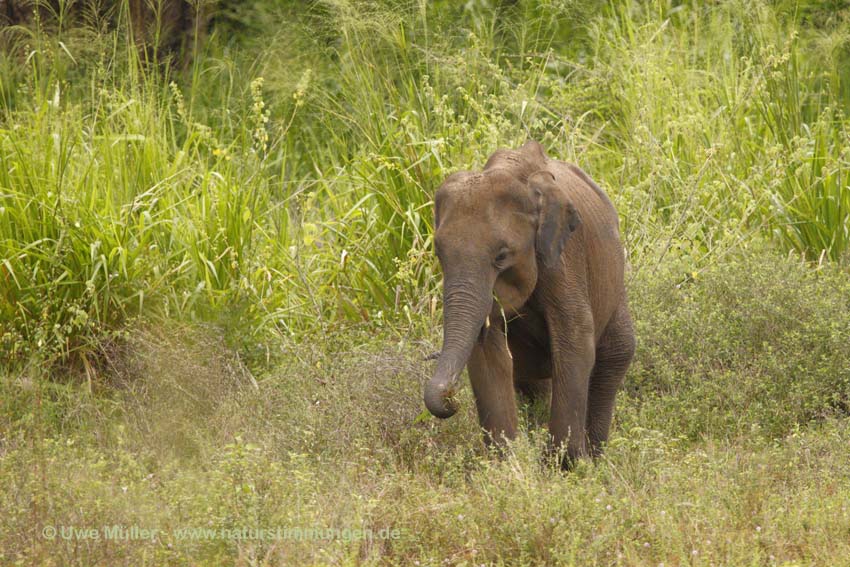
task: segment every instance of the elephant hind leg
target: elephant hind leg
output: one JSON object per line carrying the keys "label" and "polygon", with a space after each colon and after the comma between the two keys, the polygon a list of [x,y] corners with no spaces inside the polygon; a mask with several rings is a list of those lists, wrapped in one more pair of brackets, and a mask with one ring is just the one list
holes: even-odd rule
{"label": "elephant hind leg", "polygon": [[515,387],[518,394],[518,399],[523,409],[523,414],[528,425],[533,429],[546,427],[549,419],[549,411],[551,403],[552,380],[549,377],[544,379],[526,380],[521,380],[515,383]]}
{"label": "elephant hind leg", "polygon": [[596,348],[595,364],[589,381],[587,427],[591,454],[597,457],[602,451],[602,445],[607,441],[613,416],[616,394],[623,381],[635,351],[635,341],[632,321],[625,300],[618,309],[606,328]]}
{"label": "elephant hind leg", "polygon": [[544,403],[548,404],[548,401],[551,395],[552,383],[551,378],[544,378],[546,379],[525,380],[518,381],[514,384],[516,389],[526,402],[531,404]]}
{"label": "elephant hind leg", "polygon": [[509,335],[510,348],[512,356],[514,382],[514,386],[520,401],[527,411],[529,422],[537,426],[541,426],[548,422],[548,412],[550,404],[552,387],[550,355],[547,351],[518,334]]}
{"label": "elephant hind leg", "polygon": [[540,349],[534,348],[517,348],[512,345],[511,350],[513,358],[514,385],[517,392],[528,402],[534,404],[544,401],[548,402],[551,395],[552,384],[551,375],[551,366],[549,354]]}

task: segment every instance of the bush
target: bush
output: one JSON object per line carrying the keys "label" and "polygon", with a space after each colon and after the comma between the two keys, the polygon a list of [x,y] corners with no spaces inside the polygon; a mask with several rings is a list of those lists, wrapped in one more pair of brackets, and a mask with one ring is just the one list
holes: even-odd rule
{"label": "bush", "polygon": [[845,271],[828,267],[813,271],[805,262],[760,251],[729,258],[685,279],[672,262],[654,274],[648,270],[637,274],[630,290],[640,346],[626,386],[626,397],[640,403],[639,413],[628,416],[628,422],[695,438],[703,436],[718,439],[755,434],[773,437],[786,435],[798,425],[829,416],[845,415],[850,407],[850,369],[846,345],[850,336],[850,289]]}

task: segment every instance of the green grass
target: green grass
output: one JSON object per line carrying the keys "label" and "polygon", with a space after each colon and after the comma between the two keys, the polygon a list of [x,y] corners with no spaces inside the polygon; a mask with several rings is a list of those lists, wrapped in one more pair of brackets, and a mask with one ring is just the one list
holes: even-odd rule
{"label": "green grass", "polygon": [[[184,71],[163,60],[143,64],[126,34],[126,5],[116,10],[113,31],[48,19],[0,31],[0,481],[0,564],[388,564],[813,565],[846,563],[850,533],[846,414],[850,405],[849,311],[850,203],[848,7],[843,4],[631,1],[412,2],[324,0],[309,6],[269,1],[228,12]],[[522,437],[501,461],[484,451],[468,387],[461,395],[462,412],[447,423],[423,418],[420,387],[432,368],[422,358],[439,348],[440,278],[431,243],[433,190],[453,170],[481,167],[494,149],[519,145],[530,137],[542,141],[550,155],[578,163],[604,187],[618,208],[630,266],[628,281],[638,334],[638,353],[619,400],[614,434],[606,458],[564,476],[540,462],[544,437],[527,410]],[[304,541],[178,540],[176,528],[397,528],[397,539]],[[44,539],[44,526],[101,527],[112,523],[164,530],[157,541],[82,542]]]}
{"label": "green grass", "polygon": [[850,222],[847,134],[847,36],[832,18],[818,27],[806,26],[811,11],[788,14],[765,5],[637,4],[626,1],[602,9],[576,4],[525,2],[498,10],[474,2],[462,9],[447,5],[319,2],[306,14],[284,8],[258,13],[283,18],[260,48],[240,48],[214,36],[184,76],[142,67],[119,29],[109,35],[66,25],[60,31],[8,29],[0,76],[2,227],[3,350],[18,363],[95,359],[99,344],[137,315],[225,320],[244,347],[262,360],[277,336],[397,320],[433,322],[440,283],[431,251],[431,198],[435,187],[452,170],[480,166],[493,150],[537,137],[554,155],[580,163],[610,192],[620,210],[632,262],[639,270],[672,253],[687,258],[687,272],[698,271],[757,236],[816,261],[846,262]]}

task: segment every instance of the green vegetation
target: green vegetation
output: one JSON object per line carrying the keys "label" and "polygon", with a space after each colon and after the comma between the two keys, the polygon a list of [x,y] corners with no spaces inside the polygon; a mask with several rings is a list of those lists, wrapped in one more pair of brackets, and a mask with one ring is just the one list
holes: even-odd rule
{"label": "green vegetation", "polygon": [[[850,431],[846,417],[850,404],[850,34],[848,6],[797,2],[597,2],[541,0],[448,2],[327,0],[313,3],[256,1],[212,18],[211,34],[187,64],[169,65],[165,54],[144,54],[128,37],[128,9],[116,9],[114,28],[48,18],[0,30],[0,552],[0,564],[362,564],[841,565],[850,554]],[[421,384],[432,368],[423,358],[439,345],[440,275],[431,249],[432,191],[450,171],[480,167],[495,148],[516,146],[532,136],[552,155],[580,164],[606,189],[619,210],[630,263],[629,286],[640,346],[619,403],[607,456],[564,476],[539,461],[544,433],[530,424],[504,460],[485,454],[468,388],[461,393],[462,412],[446,423],[421,417]],[[278,528],[371,528],[374,539],[182,538],[181,528]],[[100,528],[114,524],[161,530],[156,540],[90,541],[44,537],[44,527]],[[377,537],[381,529],[399,529],[396,539]]]}

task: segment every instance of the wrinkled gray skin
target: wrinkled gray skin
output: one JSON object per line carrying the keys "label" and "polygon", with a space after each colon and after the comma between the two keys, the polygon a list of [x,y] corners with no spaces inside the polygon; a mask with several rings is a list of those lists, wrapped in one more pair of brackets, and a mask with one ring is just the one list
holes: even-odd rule
{"label": "wrinkled gray skin", "polygon": [[566,448],[563,464],[567,468],[576,457],[599,454],[609,432],[616,395],[635,351],[635,340],[624,287],[624,256],[616,211],[604,192],[579,167],[546,157],[541,145],[531,140],[518,150],[499,150],[492,155],[481,173],[459,172],[447,178],[435,195],[435,247],[444,273],[444,342],[433,377],[425,387],[425,404],[433,415],[446,419],[457,411],[453,398],[463,367],[467,366],[486,443],[499,445],[517,435],[516,390],[531,399],[552,396],[549,428],[552,450]]}

